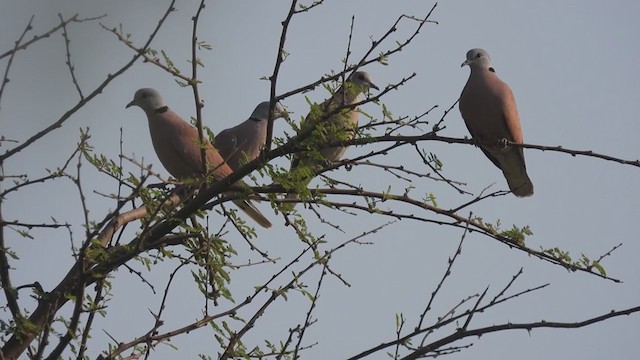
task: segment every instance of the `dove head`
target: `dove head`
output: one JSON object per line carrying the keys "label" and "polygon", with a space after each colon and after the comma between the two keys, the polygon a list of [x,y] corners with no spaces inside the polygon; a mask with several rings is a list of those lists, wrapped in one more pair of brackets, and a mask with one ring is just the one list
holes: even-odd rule
{"label": "dove head", "polygon": [[461,67],[467,65],[473,68],[491,68],[491,59],[488,53],[484,49],[476,48],[468,51],[466,55],[466,59],[461,65]]}
{"label": "dove head", "polygon": [[163,100],[158,91],[154,89],[150,88],[143,88],[138,90],[137,90],[132,101],[126,105],[126,109],[132,106],[137,106],[144,110],[145,112],[149,113],[166,106]]}
{"label": "dove head", "polygon": [[375,85],[371,77],[367,72],[363,71],[356,71],[349,77],[349,81],[360,88],[366,90],[370,88],[375,88],[373,89],[379,90],[378,86]]}
{"label": "dove head", "polygon": [[[270,102],[268,101],[259,103],[249,118],[259,121],[268,119],[268,115]],[[288,116],[287,112],[282,105],[276,101],[273,113],[273,119],[284,118]]]}

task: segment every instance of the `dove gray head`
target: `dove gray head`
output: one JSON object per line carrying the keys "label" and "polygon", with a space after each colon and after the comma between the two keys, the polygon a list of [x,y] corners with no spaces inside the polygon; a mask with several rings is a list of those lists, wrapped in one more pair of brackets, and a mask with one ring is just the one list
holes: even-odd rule
{"label": "dove gray head", "polygon": [[356,71],[349,77],[349,81],[354,84],[364,89],[373,88],[377,90],[379,90],[378,86],[375,85],[371,77],[367,72],[363,71]]}
{"label": "dove gray head", "polygon": [[[249,118],[256,121],[267,120],[268,116],[270,101],[266,101],[258,104],[253,112]],[[288,115],[287,111],[284,108],[279,102],[276,102],[273,113],[273,120],[280,118],[287,117]]]}
{"label": "dove gray head", "polygon": [[153,112],[166,106],[159,92],[154,89],[150,88],[143,88],[138,90],[137,90],[132,101],[126,105],[126,109],[132,106],[137,106],[144,110],[144,111],[148,113]]}
{"label": "dove gray head", "polygon": [[468,51],[466,55],[466,59],[461,65],[461,67],[467,65],[472,68],[491,68],[491,59],[488,53],[484,49],[476,48]]}

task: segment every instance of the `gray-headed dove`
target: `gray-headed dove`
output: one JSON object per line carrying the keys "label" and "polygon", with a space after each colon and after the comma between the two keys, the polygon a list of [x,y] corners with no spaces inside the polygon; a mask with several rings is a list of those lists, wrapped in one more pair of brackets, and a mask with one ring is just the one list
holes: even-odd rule
{"label": "gray-headed dove", "polygon": [[[308,184],[316,173],[329,163],[340,161],[346,151],[346,146],[322,148],[323,144],[344,140],[354,139],[358,125],[359,112],[357,108],[351,109],[345,109],[320,122],[323,116],[341,106],[349,106],[361,101],[361,94],[372,88],[379,90],[368,73],[364,71],[357,71],[352,73],[342,86],[334,93],[332,97],[326,100],[318,107],[309,113],[300,127],[300,132],[304,133],[313,129],[312,135],[302,143],[312,150],[295,154],[291,164],[291,172],[293,179]],[[286,197],[290,198],[298,198],[297,194],[292,193]],[[317,153],[313,148],[321,148]]]}
{"label": "gray-headed dove", "polygon": [[523,138],[519,116],[514,97],[509,86],[498,78],[491,64],[491,60],[488,53],[482,49],[472,49],[467,52],[466,59],[461,66],[469,65],[471,72],[469,78],[461,94],[459,102],[459,110],[471,135],[486,156],[502,171],[513,194],[519,197],[525,197],[533,194],[533,185],[527,174],[523,151],[521,147],[507,146],[504,140],[517,143],[523,143]]}
{"label": "gray-headed dove", "polygon": [[[222,131],[216,135],[214,144],[228,164],[234,171],[240,168],[244,164],[258,157],[266,141],[269,110],[270,101],[266,101],[259,104],[247,120],[234,127]],[[273,120],[287,116],[287,113],[280,103],[276,102],[273,113]]]}

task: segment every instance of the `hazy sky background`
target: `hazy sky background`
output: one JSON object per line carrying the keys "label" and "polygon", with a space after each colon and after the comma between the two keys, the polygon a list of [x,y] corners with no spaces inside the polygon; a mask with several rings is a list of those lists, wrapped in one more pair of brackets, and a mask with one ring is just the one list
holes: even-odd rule
{"label": "hazy sky background", "polygon": [[[518,102],[525,142],[594,151],[632,160],[640,157],[638,106],[640,99],[639,1],[468,1],[441,1],[431,17],[440,24],[427,24],[408,48],[390,58],[388,66],[373,64],[366,69],[381,88],[416,72],[417,78],[382,99],[394,115],[417,115],[439,104],[428,120],[434,124],[459,95],[470,71],[460,66],[468,49],[480,46],[489,52],[499,76],[511,86]],[[527,168],[535,186],[535,196],[521,200],[509,195],[481,202],[464,211],[504,224],[530,225],[534,234],[526,243],[533,248],[558,246],[578,258],[581,252],[595,258],[621,242],[625,244],[603,263],[609,275],[624,281],[618,284],[544,263],[476,233],[468,235],[462,253],[431,314],[432,319],[489,285],[491,299],[522,266],[525,272],[511,293],[550,282],[551,286],[476,316],[472,327],[510,322],[575,321],[640,304],[640,244],[636,227],[640,216],[640,169],[595,159],[526,149]],[[305,359],[342,359],[395,338],[395,313],[403,313],[411,330],[440,279],[461,235],[461,230],[404,220],[366,238],[372,245],[347,247],[332,258],[332,267],[353,286],[347,288],[333,277],[327,277],[313,316],[319,320],[307,332],[304,344],[319,343],[301,356]],[[284,1],[233,1],[209,1],[201,17],[200,37],[214,48],[199,54],[206,67],[199,70],[205,123],[215,132],[247,119],[256,104],[269,98],[269,83],[259,78],[272,73],[282,22],[291,3]],[[78,142],[79,128],[89,127],[95,152],[118,159],[120,128],[124,128],[123,151],[166,175],[153,151],[144,114],[138,109],[124,109],[138,87],[153,87],[161,91],[169,105],[186,119],[195,113],[191,90],[178,87],[172,78],[155,66],[139,62],[57,130],[4,164],[5,174],[27,174],[35,178],[62,164]],[[370,45],[370,38],[379,38],[402,13],[423,18],[434,4],[430,1],[328,1],[311,12],[297,15],[291,23],[286,48],[290,55],[281,68],[279,94],[317,80],[328,71],[341,69],[347,43],[351,16],[355,16],[351,62],[356,61]],[[18,54],[10,71],[10,81],[0,102],[0,134],[20,142],[55,121],[79,100],[65,65],[64,41],[59,33]],[[577,330],[548,329],[499,333],[462,341],[475,346],[451,357],[457,359],[635,359],[640,352],[640,317],[636,314]],[[31,15],[35,13],[34,30],[27,37],[44,32],[59,22],[57,15],[89,17],[108,14],[101,22],[110,28],[121,24],[136,46],[142,46],[170,1],[20,1],[3,2],[0,8],[0,53],[12,48]],[[143,334],[154,325],[148,309],[156,311],[161,298],[126,270],[114,274],[107,319],[97,319],[89,354],[92,359],[108,347],[105,332],[124,342]],[[22,259],[12,262],[14,285],[39,281],[47,291],[57,284],[72,262],[67,232],[32,231],[35,241],[7,232],[8,244]],[[71,50],[80,85],[87,93],[132,58],[133,52],[93,22],[68,26]],[[3,217],[36,223],[48,222],[51,216],[74,224],[74,239],[82,240],[82,212],[77,192],[68,180],[33,187],[5,199]],[[258,229],[257,244],[282,262],[237,270],[230,288],[239,302],[305,248],[265,203],[259,207],[275,224],[271,230]],[[420,145],[443,160],[445,176],[468,183],[466,190],[477,194],[494,182],[492,190],[507,188],[502,175],[476,147],[430,143]],[[289,329],[304,321],[309,301],[293,292],[286,303],[281,299],[258,322],[245,342],[247,347],[286,339]],[[191,19],[197,7],[197,1],[179,1],[151,47],[165,50],[184,72],[189,72]],[[167,307],[165,331],[188,324],[201,316],[203,302],[187,269],[181,271]],[[349,216],[326,211],[327,217],[342,225],[344,234],[311,219],[310,226],[333,246],[389,220],[380,216]],[[180,349],[158,346],[155,358],[196,358],[200,352],[213,356],[220,350],[208,328],[174,338],[171,343]],[[99,220],[116,204],[92,192],[116,193],[117,182],[100,175],[85,163],[82,175],[92,219]],[[350,173],[341,168],[330,175],[374,190],[401,193],[408,184],[374,169],[355,167]],[[414,183],[416,195],[433,192],[442,208],[453,208],[471,199],[441,184],[425,180]],[[457,137],[469,136],[457,109],[448,114],[442,135]],[[381,161],[428,171],[407,149],[390,154]],[[145,274],[160,293],[175,262],[169,262]],[[234,263],[259,259],[235,233],[226,237],[240,253]],[[412,32],[416,23],[404,20],[382,49],[388,49]],[[283,101],[297,119],[309,110],[302,94]],[[328,94],[320,88],[304,95],[313,101],[322,101]],[[381,108],[371,103],[362,110],[380,118]],[[315,270],[304,280],[311,288],[317,283],[319,272]],[[283,121],[276,124],[276,135],[291,131]],[[213,212],[210,219],[213,230],[224,220]],[[366,152],[366,148],[350,148],[347,158]],[[125,171],[140,173],[134,165],[125,163]],[[15,145],[2,143],[2,153]],[[144,268],[132,260],[131,265],[142,272]],[[372,358],[387,358],[382,351]]]}

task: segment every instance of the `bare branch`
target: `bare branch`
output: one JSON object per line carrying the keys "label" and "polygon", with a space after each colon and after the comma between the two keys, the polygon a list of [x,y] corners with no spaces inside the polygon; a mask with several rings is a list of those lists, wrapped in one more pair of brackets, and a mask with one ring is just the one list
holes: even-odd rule
{"label": "bare branch", "polygon": [[[67,275],[58,285],[53,291],[49,293],[50,297],[46,300],[40,301],[37,307],[29,317],[30,325],[34,331],[32,331],[27,334],[14,334],[4,345],[2,350],[5,357],[12,358],[18,358],[28,347],[40,330],[46,328],[55,314],[58,308],[62,306],[67,300],[63,294],[73,290],[79,284],[83,284],[83,281],[77,282],[79,276],[83,273],[85,268],[83,256],[81,251],[81,257],[71,269]],[[106,79],[90,94],[85,98],[80,100],[73,108],[69,110],[59,119],[51,125],[37,133],[21,144],[5,152],[0,158],[0,164],[9,157],[19,152],[47,134],[51,131],[62,126],[63,123],[73,114],[96,96],[101,93],[108,84],[127,70],[139,59],[140,54],[136,54],[131,60],[112,75],[108,75]],[[168,16],[174,9],[174,0],[160,19],[156,27],[149,37],[144,48],[147,48]],[[90,238],[86,243],[91,243]]]}
{"label": "bare branch", "polygon": [[298,340],[294,349],[293,354],[293,358],[296,359],[299,357],[299,353],[302,347],[302,341],[304,337],[306,331],[314,322],[311,318],[312,313],[316,306],[316,302],[318,301],[320,289],[321,289],[323,280],[327,272],[328,264],[331,258],[327,258],[323,266],[320,277],[316,286],[316,290],[306,315],[304,323],[299,329],[298,334]]}
{"label": "bare branch", "polygon": [[[2,84],[0,84],[0,99],[1,101],[6,84],[10,81],[8,77],[9,72],[14,58],[18,48],[19,48],[22,41],[25,36],[32,28],[32,23],[34,19],[35,15],[32,15],[27,25],[18,39],[15,43],[14,49],[11,52],[10,58],[7,63],[3,77]],[[2,164],[2,161],[0,161],[0,164]]]}
{"label": "bare branch", "polygon": [[[38,132],[21,144],[5,152],[4,154],[0,155],[0,164],[8,158],[24,149],[52,131],[61,127],[64,122],[99,94],[101,94],[108,85],[115,79],[127,71],[142,55],[137,54],[128,62],[113,74],[108,74],[106,79],[96,88],[92,92],[66,112],[56,121],[44,129]],[[172,1],[169,7],[158,23],[156,27],[149,37],[143,48],[146,49],[152,41],[168,16],[174,9],[175,0]]]}
{"label": "bare branch", "polygon": [[62,35],[64,39],[65,44],[66,58],[66,64],[70,72],[71,78],[72,76],[72,81],[81,99],[85,98],[84,97],[76,77],[75,78],[74,66],[71,62],[70,47],[69,49],[70,40],[68,36],[67,31],[66,24],[61,14],[59,12],[58,16],[60,20],[62,28]]}
{"label": "bare branch", "polygon": [[[420,316],[419,321],[416,328],[419,329],[421,328],[426,315],[431,309],[431,307],[436,297],[443,285],[445,281],[451,274],[451,270],[455,262],[458,257],[462,252],[462,245],[468,232],[469,223],[468,222],[461,237],[456,251],[453,256],[448,259],[448,263],[447,268],[435,290],[431,294],[430,298],[424,311]],[[469,214],[469,220],[472,219],[472,213]]]}
{"label": "bare branch", "polygon": [[284,48],[290,22],[294,14],[297,3],[297,0],[292,0],[289,11],[285,19],[282,23],[282,29],[273,72],[269,78],[270,84],[270,101],[268,119],[267,132],[265,146],[265,151],[271,150],[271,147],[273,135],[273,110],[275,109],[276,97],[277,80],[282,63],[286,57]]}
{"label": "bare branch", "polygon": [[193,20],[192,35],[192,52],[191,65],[192,75],[189,83],[192,88],[194,97],[196,112],[196,126],[198,133],[198,137],[201,153],[200,153],[202,168],[202,174],[207,173],[207,162],[205,142],[203,131],[202,116],[202,111],[203,103],[199,96],[198,85],[199,81],[197,77],[197,69],[200,63],[200,61],[197,56],[197,49],[198,45],[197,30],[198,21],[202,11],[205,7],[205,0],[201,0],[195,15],[192,19]]}
{"label": "bare branch", "polygon": [[[24,50],[29,46],[34,43],[45,38],[47,38],[62,28],[62,24],[61,24],[54,27],[48,31],[42,34],[34,36],[32,39],[25,42],[16,48],[12,49],[0,54],[0,59],[13,54],[18,51]],[[105,14],[95,17],[78,19],[78,14],[76,14],[64,21],[65,26],[71,23],[80,23],[90,21],[98,20],[103,18],[107,15]]]}
{"label": "bare branch", "polygon": [[608,313],[579,322],[550,322],[544,321],[529,323],[508,323],[470,330],[462,330],[423,347],[417,350],[411,354],[401,359],[412,360],[418,359],[430,352],[441,347],[465,338],[479,336],[495,332],[515,330],[523,330],[530,331],[537,328],[562,328],[566,329],[579,328],[594,324],[609,319],[620,316],[629,315],[640,312],[640,307],[634,307],[619,311],[612,311]]}
{"label": "bare branch", "polygon": [[[324,200],[306,199],[302,201],[323,204],[339,208],[351,208],[374,214],[384,215],[400,219],[404,218],[437,224],[458,227],[470,226],[470,231],[478,231],[483,235],[493,238],[510,247],[554,264],[559,265],[569,270],[582,272],[618,283],[622,281],[593,271],[591,266],[585,267],[572,263],[568,263],[546,252],[532,249],[500,234],[488,226],[475,220],[470,220],[455,213],[431,205],[424,201],[414,199],[405,194],[382,193],[369,191],[361,189],[352,190],[342,189],[310,189],[310,193],[314,196],[318,194],[331,195],[348,195],[360,198],[370,198],[377,199],[381,202],[388,201],[396,201],[411,205],[416,207],[450,219],[450,221],[445,221],[426,218],[413,214],[409,215],[400,213],[393,210],[385,210],[373,207],[369,204],[361,205],[354,203],[342,203]],[[261,193],[286,192],[281,187],[274,186],[268,187],[254,188],[254,191]],[[283,203],[300,202],[300,199],[280,199],[275,202]]]}

